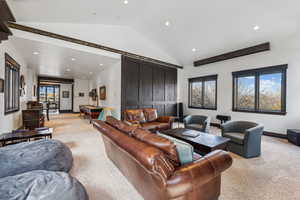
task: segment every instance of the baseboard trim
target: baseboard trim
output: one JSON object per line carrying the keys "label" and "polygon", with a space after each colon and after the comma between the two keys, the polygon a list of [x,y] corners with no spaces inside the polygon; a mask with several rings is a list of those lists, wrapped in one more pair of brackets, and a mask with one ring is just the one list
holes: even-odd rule
{"label": "baseboard trim", "polygon": [[59,113],[73,113],[73,111],[71,110],[60,110]]}
{"label": "baseboard trim", "polygon": [[287,139],[287,135],[273,132],[265,131],[264,130],[263,135],[277,138],[286,139]]}

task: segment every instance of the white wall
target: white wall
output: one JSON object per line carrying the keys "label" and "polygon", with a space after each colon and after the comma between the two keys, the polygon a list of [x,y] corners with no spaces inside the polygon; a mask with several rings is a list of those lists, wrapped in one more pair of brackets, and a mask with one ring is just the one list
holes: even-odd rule
{"label": "white wall", "polygon": [[[68,111],[72,110],[72,84],[60,84],[60,110],[64,111]],[[69,92],[69,96],[68,98],[64,98],[63,96],[63,92],[66,92],[64,91]]]}
{"label": "white wall", "polygon": [[[234,59],[217,63],[197,67],[189,66],[185,66],[184,70],[179,70],[179,78],[180,89],[179,93],[180,95],[179,100],[184,102],[185,109],[185,114],[202,114],[211,116],[215,120],[215,116],[218,114],[227,114],[231,115],[233,120],[247,120],[261,123],[265,125],[265,130],[285,134],[287,128],[300,128],[300,112],[299,108],[300,98],[300,83],[299,79],[300,75],[300,40],[292,40],[288,41],[285,41],[281,43],[272,43],[271,51]],[[240,70],[264,67],[275,65],[279,65],[280,64],[288,64],[287,81],[287,115],[281,116],[262,114],[245,113],[237,112],[232,112],[232,77],[231,72]],[[188,78],[208,75],[212,75],[214,74],[218,74],[218,110],[214,111],[193,109],[188,109]]]}
{"label": "white wall", "polygon": [[[85,105],[89,104],[89,80],[75,79],[74,82],[74,104],[73,111],[75,112],[79,112],[79,106],[81,105]],[[80,97],[79,94],[80,93],[84,93],[84,97]]]}
{"label": "white wall", "polygon": [[[121,60],[120,62],[114,65],[108,67],[103,71],[102,71],[97,75],[96,75],[90,83],[90,90],[96,88],[99,95],[99,87],[104,86],[106,86],[106,100],[99,100],[99,106],[110,107],[112,107],[116,112],[119,118],[120,118],[121,114]],[[90,104],[96,105],[98,103],[96,102],[95,102],[90,99]]]}
{"label": "white wall", "polygon": [[[27,96],[28,100],[36,101],[37,99],[37,75],[36,71],[30,68],[28,68],[27,71],[27,77],[26,81],[27,91]],[[36,90],[34,95],[34,87],[35,85],[35,90]]]}
{"label": "white wall", "polygon": [[4,115],[4,93],[0,93],[0,134],[2,133],[11,131],[11,130],[19,128],[22,124],[21,110],[26,108],[26,103],[28,100],[32,100],[32,94],[28,91],[33,89],[31,88],[32,84],[33,77],[28,77],[28,71],[27,65],[25,61],[22,57],[9,40],[5,41],[0,44],[0,64],[1,62],[0,71],[0,78],[4,79],[5,67],[4,68],[5,60],[5,53],[7,53],[15,60],[20,64],[21,68],[21,75],[24,75],[26,83],[26,87],[25,89],[26,95],[20,98],[20,111],[6,115]]}

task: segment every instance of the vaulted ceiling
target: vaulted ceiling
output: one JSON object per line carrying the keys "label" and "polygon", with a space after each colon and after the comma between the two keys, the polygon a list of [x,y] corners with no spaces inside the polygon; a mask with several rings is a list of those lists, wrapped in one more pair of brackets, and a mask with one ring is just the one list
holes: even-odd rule
{"label": "vaulted ceiling", "polygon": [[64,46],[53,45],[48,43],[37,41],[30,40],[19,38],[13,36],[10,40],[19,51],[22,52],[22,56],[26,61],[28,66],[38,73],[39,75],[44,76],[58,77],[69,78],[90,79],[96,74],[100,73],[107,68],[112,67],[116,64],[120,62],[120,58],[114,58],[94,53],[82,51],[76,49],[68,48]]}
{"label": "vaulted ceiling", "polygon": [[[45,0],[41,1],[33,0],[9,0],[9,4],[18,22],[62,23],[79,24],[98,24],[121,25],[129,26],[137,31],[174,57],[182,64],[190,64],[195,60],[237,49],[258,44],[263,42],[270,41],[274,43],[284,40],[299,33],[300,17],[300,0],[290,0],[286,1],[278,0],[228,0],[224,1],[216,0],[192,0],[188,1],[160,0],[128,0],[128,4],[124,4],[124,0]],[[164,25],[166,21],[169,21],[169,26]],[[259,27],[259,30],[254,30],[255,25]],[[191,51],[194,47],[197,51]]]}

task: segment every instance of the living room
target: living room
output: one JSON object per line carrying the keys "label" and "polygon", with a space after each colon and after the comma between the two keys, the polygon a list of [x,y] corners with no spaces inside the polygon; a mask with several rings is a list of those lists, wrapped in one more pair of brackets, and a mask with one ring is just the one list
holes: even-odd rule
{"label": "living room", "polygon": [[[105,2],[93,0],[88,3],[81,1],[48,1],[40,2],[32,0],[8,1],[0,0],[0,61],[4,64],[0,68],[0,199],[44,199],[80,200],[93,199],[178,199],[227,200],[254,199],[295,200],[299,198],[299,155],[300,136],[298,104],[300,98],[298,78],[299,46],[299,3],[295,1],[285,2],[262,1],[258,2],[242,2],[235,0],[228,2],[170,2],[126,0]],[[47,177],[52,177],[51,182],[47,183]],[[25,184],[20,184],[15,180],[22,180]],[[35,185],[36,180],[43,184]]]}

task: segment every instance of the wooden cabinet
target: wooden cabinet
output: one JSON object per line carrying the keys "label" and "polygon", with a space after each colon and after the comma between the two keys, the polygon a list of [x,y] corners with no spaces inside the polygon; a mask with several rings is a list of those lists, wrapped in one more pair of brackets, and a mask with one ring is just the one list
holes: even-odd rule
{"label": "wooden cabinet", "polygon": [[143,61],[130,58],[123,56],[122,59],[122,101],[122,107],[122,116],[125,109],[149,108],[156,108],[160,116],[167,115],[175,116],[177,113],[177,69],[170,68],[155,64]]}

